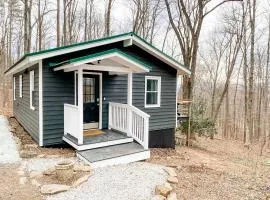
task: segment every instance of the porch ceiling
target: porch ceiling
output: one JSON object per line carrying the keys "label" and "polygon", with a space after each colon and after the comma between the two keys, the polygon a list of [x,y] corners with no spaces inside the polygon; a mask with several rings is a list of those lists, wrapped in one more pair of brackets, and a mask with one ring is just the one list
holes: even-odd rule
{"label": "porch ceiling", "polygon": [[128,54],[123,52],[118,49],[109,50],[85,56],[67,60],[63,62],[59,63],[50,63],[50,67],[54,67],[54,71],[64,70],[66,72],[75,71],[79,69],[88,70],[104,71],[125,73],[134,72],[138,73],[147,72],[151,69],[151,67],[134,56]]}

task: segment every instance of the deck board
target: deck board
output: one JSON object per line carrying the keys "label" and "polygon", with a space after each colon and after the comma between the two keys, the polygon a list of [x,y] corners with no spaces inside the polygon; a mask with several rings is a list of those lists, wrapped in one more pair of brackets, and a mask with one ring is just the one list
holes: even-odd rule
{"label": "deck board", "polygon": [[[111,141],[116,140],[129,138],[131,138],[123,134],[112,130],[104,129],[104,133],[99,135],[87,137],[84,137],[83,142],[84,143],[80,145],[82,145],[93,144],[98,143]],[[77,145],[79,145],[77,139],[73,137],[68,134],[64,136]]]}
{"label": "deck board", "polygon": [[140,145],[134,142],[130,143],[104,147],[95,149],[80,151],[76,152],[90,162],[93,163],[95,162],[104,160],[118,157],[123,156],[129,155],[145,151],[143,147]]}

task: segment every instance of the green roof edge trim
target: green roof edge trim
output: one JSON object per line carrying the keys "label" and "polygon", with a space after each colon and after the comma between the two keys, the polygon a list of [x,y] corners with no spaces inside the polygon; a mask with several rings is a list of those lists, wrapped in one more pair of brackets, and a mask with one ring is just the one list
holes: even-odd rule
{"label": "green roof edge trim", "polygon": [[117,53],[141,65],[142,65],[147,68],[151,70],[153,68],[147,64],[146,63],[139,60],[124,52],[116,48],[115,48],[113,49],[112,49],[104,51],[97,53],[92,54],[85,56],[80,57],[71,59],[63,62],[57,63],[49,63],[50,68],[51,67],[55,67],[60,65],[63,64],[69,63],[69,64],[81,61],[92,58],[98,57],[104,55],[110,54],[113,53]]}
{"label": "green roof edge trim", "polygon": [[176,60],[172,57],[168,55],[156,47],[151,44],[141,37],[136,34],[132,32],[129,34],[133,35],[142,41],[147,45],[151,47],[157,51],[162,54],[169,59],[173,60],[175,62],[185,68],[189,71],[191,72],[191,70],[189,68],[178,61]]}
{"label": "green roof edge trim", "polygon": [[66,49],[78,46],[85,45],[98,42],[100,41],[104,41],[120,37],[129,36],[133,36],[140,40],[155,50],[160,53],[167,58],[171,60],[184,68],[190,72],[192,71],[186,66],[182,64],[178,61],[173,58],[162,51],[160,50],[156,47],[149,43],[141,37],[136,34],[137,33],[131,32],[127,32],[129,33],[125,33],[101,38],[83,42],[73,44],[65,46],[58,47],[40,51],[29,53],[26,54],[9,68],[3,73],[6,73],[12,69],[14,67],[25,59],[32,56],[39,55],[44,53],[53,52],[59,50]]}
{"label": "green roof edge trim", "polygon": [[115,35],[107,37],[100,38],[88,41],[76,43],[74,44],[63,46],[49,49],[36,52],[25,54],[25,56],[32,56],[41,54],[55,51],[69,48],[78,46],[85,45],[105,40],[108,40],[120,37],[131,35],[134,33],[131,32],[127,32],[129,33],[118,34],[120,35]]}

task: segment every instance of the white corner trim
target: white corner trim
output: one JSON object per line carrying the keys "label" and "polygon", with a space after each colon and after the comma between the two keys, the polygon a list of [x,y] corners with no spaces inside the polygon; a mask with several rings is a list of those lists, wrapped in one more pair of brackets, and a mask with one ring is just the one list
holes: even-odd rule
{"label": "white corner trim", "polygon": [[[156,108],[160,107],[161,103],[161,76],[145,76],[145,96],[144,107],[147,108]],[[157,80],[158,82],[158,91],[157,91],[158,93],[157,102],[158,100],[157,104],[148,104],[146,103],[147,99],[147,80]]]}
{"label": "white corner trim", "polygon": [[42,59],[39,63],[39,146],[43,146],[43,68]]}
{"label": "white corner trim", "polygon": [[34,70],[31,70],[29,74],[29,83],[30,81],[29,86],[30,104],[30,108],[31,110],[35,110],[35,107],[33,105],[33,93],[35,85],[34,83],[35,81],[35,74]]}
{"label": "white corner trim", "polygon": [[19,97],[22,98],[23,96],[23,76],[21,73],[19,76]]}
{"label": "white corner trim", "polygon": [[17,77],[13,76],[13,99],[15,102],[16,98],[16,78]]}

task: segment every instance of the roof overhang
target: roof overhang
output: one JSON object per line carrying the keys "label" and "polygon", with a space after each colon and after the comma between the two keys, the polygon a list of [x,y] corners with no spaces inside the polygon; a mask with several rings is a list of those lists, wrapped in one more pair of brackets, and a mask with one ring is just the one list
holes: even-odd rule
{"label": "roof overhang", "polygon": [[133,33],[125,33],[127,34],[118,35],[86,42],[71,45],[42,51],[38,52],[32,53],[27,54],[21,59],[6,71],[5,72],[6,75],[13,74],[18,72],[44,59],[52,57],[70,53],[87,49],[105,45],[114,43],[122,41],[124,46],[136,45],[138,46],[152,55],[161,60],[170,66],[174,68],[181,74],[191,74],[191,71],[181,64],[172,58],[168,56],[161,51],[156,48],[148,43],[137,35]]}
{"label": "roof overhang", "polygon": [[138,73],[149,72],[150,68],[150,67],[136,59],[133,58],[129,55],[116,49],[113,49],[93,54],[65,61],[65,64],[58,67],[55,67],[54,70],[55,71],[63,70],[65,72],[75,71],[81,68],[85,70],[89,70],[104,71],[124,73],[134,72]]}

